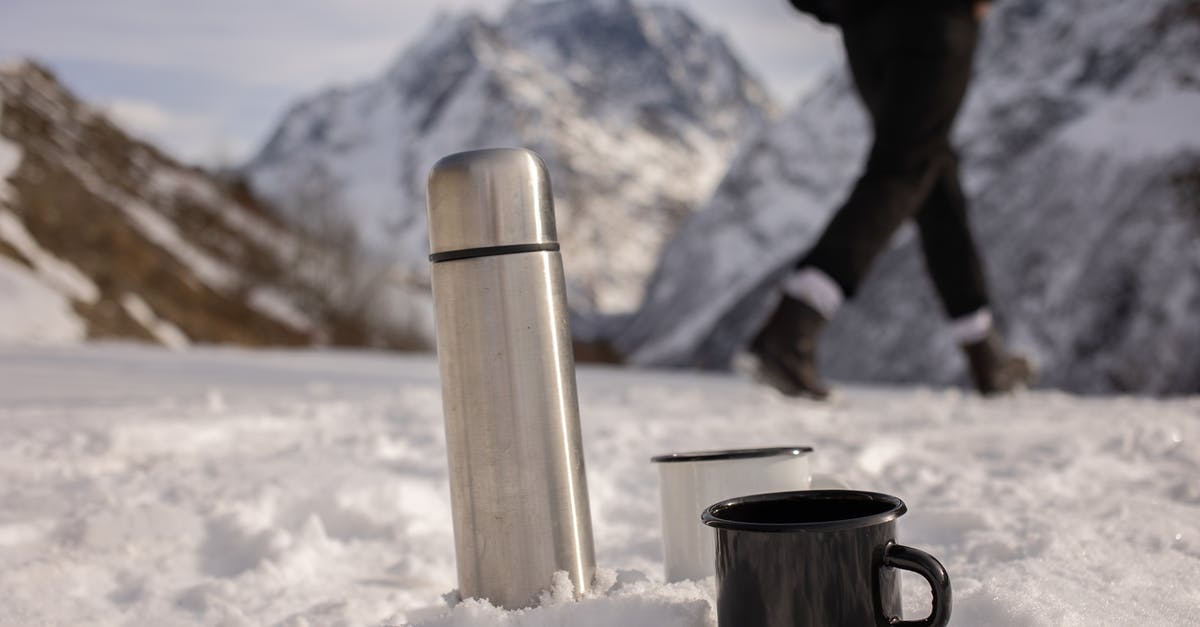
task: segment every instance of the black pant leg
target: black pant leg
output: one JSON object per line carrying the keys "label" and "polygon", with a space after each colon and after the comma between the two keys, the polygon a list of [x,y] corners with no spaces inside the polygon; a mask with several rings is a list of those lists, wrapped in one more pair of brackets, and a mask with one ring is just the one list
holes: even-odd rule
{"label": "black pant leg", "polygon": [[874,142],[863,174],[816,244],[796,265],[817,267],[835,280],[848,297],[853,295],[872,263],[902,223],[920,211],[951,154],[948,138],[969,81],[977,27],[971,15],[965,11],[929,10],[902,7],[880,10],[868,18],[843,27],[844,40],[859,93],[871,114],[874,130]]}
{"label": "black pant leg", "polygon": [[926,265],[948,317],[957,318],[970,314],[988,306],[988,294],[983,267],[968,221],[966,197],[961,188],[957,155],[951,153],[941,170],[925,203],[916,217]]}

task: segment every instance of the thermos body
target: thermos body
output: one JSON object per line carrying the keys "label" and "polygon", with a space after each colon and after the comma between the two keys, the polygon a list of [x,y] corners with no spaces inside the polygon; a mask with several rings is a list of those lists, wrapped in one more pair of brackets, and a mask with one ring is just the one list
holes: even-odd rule
{"label": "thermos body", "polygon": [[586,591],[594,574],[594,555],[564,277],[556,239],[548,176],[544,164],[531,152],[514,148],[455,154],[436,164],[428,180],[432,272],[459,586],[461,597],[482,597],[509,610],[529,606],[549,586],[556,571],[567,571],[578,593]]}

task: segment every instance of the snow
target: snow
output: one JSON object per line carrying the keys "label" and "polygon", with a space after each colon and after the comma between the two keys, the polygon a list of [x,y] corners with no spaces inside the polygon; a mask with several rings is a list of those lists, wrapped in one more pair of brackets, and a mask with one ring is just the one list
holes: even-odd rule
{"label": "snow", "polygon": [[573,597],[573,587],[565,571],[556,573],[549,590],[542,594],[538,606],[523,610],[505,611],[479,599],[469,599],[457,604],[448,613],[445,609],[431,608],[411,614],[408,619],[421,627],[481,627],[497,625],[523,627],[570,625],[574,627],[603,627],[617,625],[652,625],[656,627],[688,627],[708,624],[712,595],[711,582],[698,583],[689,581],[666,585],[653,582],[637,571],[618,572],[601,568],[594,582],[597,590],[577,600]]}
{"label": "snow", "polygon": [[131,223],[149,240],[170,254],[191,271],[199,280],[219,293],[228,293],[240,283],[235,269],[187,241],[172,222],[152,206],[134,196],[127,194],[104,180],[89,163],[79,157],[63,154],[62,161],[90,192],[119,208],[129,217]]}
{"label": "snow", "polygon": [[127,198],[125,202],[116,204],[130,217],[131,221],[147,238],[167,251],[194,273],[202,282],[222,293],[230,291],[238,283],[237,272],[225,263],[213,257],[187,241],[171,221],[150,206],[134,198]]}
{"label": "snow", "polygon": [[1113,154],[1133,161],[1170,155],[1190,150],[1200,153],[1200,91],[1176,90],[1136,99],[1116,99],[1097,106],[1086,116],[1063,130],[1063,140],[1081,149],[1102,154]]}
{"label": "snow", "polygon": [[[953,577],[955,625],[1058,626],[1108,624],[1192,625],[1200,619],[1200,446],[1200,397],[1156,400],[1129,397],[1083,398],[1047,391],[988,401],[952,389],[846,387],[827,405],[787,400],[733,377],[594,368],[579,370],[579,390],[598,564],[596,593],[572,601],[565,581],[551,582],[540,607],[509,613],[477,600],[457,601],[437,366],[432,357],[353,353],[195,349],[179,353],[148,347],[97,345],[69,348],[0,348],[0,590],[0,624],[417,625],[421,627],[607,625],[713,626],[713,581],[662,583],[657,486],[651,455],[675,450],[799,443],[815,446],[814,472],[836,474],[855,487],[892,493],[906,500],[911,512],[899,521],[899,540],[939,556]],[[907,616],[919,617],[929,601],[922,581],[903,577]]]}
{"label": "snow", "polygon": [[286,324],[297,330],[306,331],[312,330],[315,326],[311,317],[300,309],[298,305],[277,289],[269,287],[257,287],[250,291],[247,301],[249,305],[257,311]]}
{"label": "snow", "polygon": [[30,262],[44,281],[69,298],[86,303],[94,303],[99,297],[99,289],[93,281],[71,264],[57,257],[40,246],[17,217],[8,210],[0,208],[0,239],[12,246],[17,252]]}
{"label": "snow", "polygon": [[[21,147],[9,141],[0,134],[0,202],[6,201],[11,194],[10,186],[7,180],[16,170],[22,158],[22,152]],[[0,101],[0,128],[2,128],[3,112],[4,105]]]}
{"label": "snow", "polygon": [[[71,299],[87,303],[95,302],[100,292],[95,284],[72,265],[58,258],[41,247],[18,219],[6,206],[11,199],[12,188],[7,179],[15,172],[23,157],[22,147],[0,136],[0,238],[33,266],[32,270],[4,256],[0,256],[0,343],[29,344],[81,342],[86,336],[86,326],[71,307]],[[3,116],[3,103],[0,103],[0,124]],[[5,535],[0,530],[0,545]]]}
{"label": "snow", "polygon": [[282,260],[296,257],[297,242],[289,232],[272,225],[233,202],[201,174],[178,168],[151,163],[146,166],[150,170],[149,191],[166,201],[178,196],[189,196],[219,217],[232,229],[246,236],[259,245],[271,249]]}
{"label": "snow", "polygon": [[0,344],[56,344],[82,341],[86,336],[86,328],[82,320],[75,314],[68,299],[34,275],[30,270],[6,257],[0,256]]}
{"label": "snow", "polygon": [[181,349],[190,346],[190,341],[186,334],[173,324],[166,320],[159,317],[143,299],[133,293],[126,293],[121,300],[121,304],[125,311],[163,345],[172,349]]}

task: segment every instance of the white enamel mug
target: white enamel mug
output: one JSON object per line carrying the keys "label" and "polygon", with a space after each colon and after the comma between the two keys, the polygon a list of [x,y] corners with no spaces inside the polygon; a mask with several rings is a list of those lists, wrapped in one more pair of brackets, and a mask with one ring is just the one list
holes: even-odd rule
{"label": "white enamel mug", "polygon": [[723,500],[755,494],[847,486],[832,477],[818,476],[815,482],[810,470],[811,447],[794,446],[665,454],[651,458],[659,470],[664,564],[666,581],[699,580],[715,574],[715,550],[713,530],[701,524],[701,514],[706,507]]}

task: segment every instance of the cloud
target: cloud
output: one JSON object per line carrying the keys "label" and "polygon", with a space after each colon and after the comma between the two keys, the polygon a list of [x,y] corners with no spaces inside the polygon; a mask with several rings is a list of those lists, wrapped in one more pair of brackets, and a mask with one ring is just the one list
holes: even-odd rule
{"label": "cloud", "polygon": [[837,29],[824,25],[796,11],[784,0],[745,0],[735,3],[724,0],[659,0],[685,8],[706,26],[723,34],[750,69],[768,84],[774,94],[788,104],[814,84],[833,64],[840,62],[841,50]]}
{"label": "cloud", "polygon": [[[284,2],[247,2],[243,0],[206,0],[202,2],[163,2],[159,0],[4,0],[0,13],[0,51],[33,54],[40,57],[82,59],[104,63],[214,75],[245,85],[283,87],[296,91],[365,79],[379,72],[409,42],[413,41],[439,12],[472,10],[495,15],[508,3],[479,0],[295,0]],[[788,74],[806,72],[804,63],[788,65],[787,60],[815,54],[829,56],[831,36],[813,27],[813,22],[795,12],[782,0],[746,0],[737,4],[721,0],[665,0],[688,9],[702,22],[725,33],[754,66],[770,65],[767,78],[772,83],[786,83]]]}
{"label": "cloud", "polygon": [[219,121],[210,115],[169,110],[153,102],[133,99],[117,98],[102,104],[102,108],[114,122],[136,136],[145,139],[185,162],[209,166],[231,165],[239,162],[249,155],[252,146],[248,142],[225,131]]}
{"label": "cloud", "polygon": [[[331,0],[165,2],[157,0],[0,0],[0,56],[32,56],[53,66],[83,97],[106,105],[128,127],[186,160],[236,159],[249,155],[250,144],[264,138],[289,103],[318,89],[365,80],[377,75],[442,12],[471,10],[495,17],[509,2],[488,0]],[[795,12],[784,0],[640,0],[683,6],[703,24],[724,34],[735,50],[786,105],[807,87],[840,55],[834,34]]]}
{"label": "cloud", "polygon": [[5,0],[0,13],[0,41],[4,49],[50,57],[79,59],[144,68],[173,68],[182,71],[215,75],[243,84],[308,90],[335,80],[356,80],[372,75],[418,33],[438,11],[472,6],[485,7],[487,3],[467,0],[404,0],[290,0],[286,2],[247,2],[240,0],[206,0],[202,2],[163,2],[159,0],[55,0]]}

